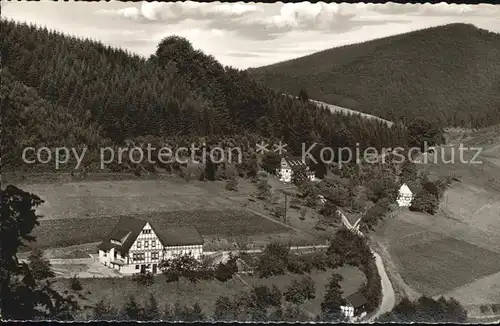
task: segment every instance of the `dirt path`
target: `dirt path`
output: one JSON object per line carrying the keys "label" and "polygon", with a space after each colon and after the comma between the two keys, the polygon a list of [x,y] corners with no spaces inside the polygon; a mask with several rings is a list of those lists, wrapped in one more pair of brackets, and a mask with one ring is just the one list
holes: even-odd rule
{"label": "dirt path", "polygon": [[382,259],[377,253],[372,250],[372,252],[375,257],[377,269],[381,279],[382,293],[382,301],[375,314],[371,316],[368,322],[372,322],[383,314],[390,311],[394,308],[396,301],[396,297],[394,289],[385,269]]}

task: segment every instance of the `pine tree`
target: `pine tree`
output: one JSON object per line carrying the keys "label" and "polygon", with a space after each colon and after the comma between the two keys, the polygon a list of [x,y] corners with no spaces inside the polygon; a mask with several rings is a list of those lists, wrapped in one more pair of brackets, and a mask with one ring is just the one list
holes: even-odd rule
{"label": "pine tree", "polygon": [[33,276],[36,280],[41,280],[52,277],[55,275],[51,268],[51,264],[49,260],[45,258],[45,254],[43,250],[36,248],[34,248],[30,254],[28,258],[28,265],[32,272]]}
{"label": "pine tree", "polygon": [[342,296],[343,292],[341,288],[340,283],[342,280],[342,276],[338,274],[333,273],[327,286],[326,291],[323,302],[321,304],[321,310],[323,315],[325,319],[331,321],[335,321],[339,319],[341,315],[341,307],[345,302]]}

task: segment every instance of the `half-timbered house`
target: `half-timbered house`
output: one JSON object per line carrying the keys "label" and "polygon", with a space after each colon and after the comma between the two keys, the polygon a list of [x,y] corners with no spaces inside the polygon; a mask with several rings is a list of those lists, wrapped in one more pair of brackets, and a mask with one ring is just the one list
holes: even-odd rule
{"label": "half-timbered house", "polygon": [[161,229],[157,227],[150,222],[129,217],[123,217],[98,246],[99,254],[99,261],[105,265],[117,270],[123,274],[132,274],[144,271],[148,271],[155,274],[159,272],[159,263],[164,259],[168,259],[177,255],[188,254],[198,259],[203,255],[203,239],[195,227],[174,227],[165,229]]}

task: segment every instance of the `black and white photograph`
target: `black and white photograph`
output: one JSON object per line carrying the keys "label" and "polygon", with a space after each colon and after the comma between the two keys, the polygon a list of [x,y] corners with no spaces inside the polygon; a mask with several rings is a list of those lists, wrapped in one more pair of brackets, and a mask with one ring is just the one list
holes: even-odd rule
{"label": "black and white photograph", "polygon": [[2,321],[155,322],[415,323],[500,324],[500,5],[436,3],[272,3],[237,2],[1,1],[0,52],[1,103],[0,166],[0,317]]}

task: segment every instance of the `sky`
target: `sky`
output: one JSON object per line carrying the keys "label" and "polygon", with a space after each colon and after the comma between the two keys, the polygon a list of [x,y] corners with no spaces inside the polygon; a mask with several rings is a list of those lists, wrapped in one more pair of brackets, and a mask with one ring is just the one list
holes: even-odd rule
{"label": "sky", "polygon": [[146,56],[153,54],[160,39],[170,35],[180,35],[190,40],[194,47],[212,55],[223,64],[242,69],[267,65],[299,57],[334,47],[361,42],[429,27],[458,22],[469,23],[500,34],[500,5],[482,4],[478,5],[432,4],[401,4],[389,3],[381,4],[311,3],[307,2],[285,4],[278,2],[272,4],[252,3],[219,3],[173,2],[169,3],[151,2],[136,3],[118,2],[9,2],[5,4],[2,0],[2,17],[32,23],[73,35],[90,38]]}

